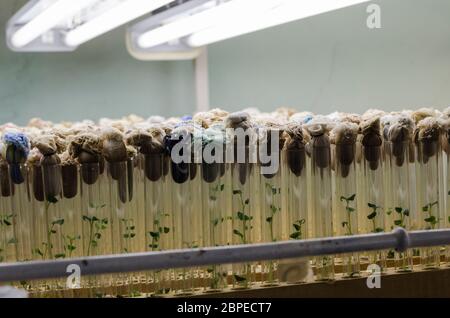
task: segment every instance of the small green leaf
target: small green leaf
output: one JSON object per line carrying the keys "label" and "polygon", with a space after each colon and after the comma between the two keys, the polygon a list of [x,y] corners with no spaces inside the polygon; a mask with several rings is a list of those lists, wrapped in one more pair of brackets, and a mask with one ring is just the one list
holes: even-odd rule
{"label": "small green leaf", "polygon": [[346,208],[347,212],[353,212],[356,210],[354,209],[356,208],[348,207]]}
{"label": "small green leaf", "polygon": [[9,223],[9,221],[5,219],[4,221],[3,219],[4,224],[8,226],[11,226],[12,225],[10,221]]}
{"label": "small green leaf", "polygon": [[171,228],[165,227],[164,226],[163,231],[165,234],[169,233],[170,229]]}
{"label": "small green leaf", "polygon": [[407,209],[406,208],[403,212],[403,213],[405,216],[409,216],[410,215],[410,211]]}
{"label": "small green leaf", "polygon": [[436,217],[435,216],[431,216],[423,220],[426,221],[424,222],[435,224],[437,223]]}
{"label": "small green leaf", "polygon": [[428,205],[424,206],[423,205],[422,210],[423,212],[427,212],[429,207]]}
{"label": "small green leaf", "polygon": [[55,257],[56,258],[64,258],[67,256],[63,253],[58,253],[60,254],[56,254]]}
{"label": "small green leaf", "polygon": [[56,197],[52,196],[48,195],[50,196],[47,196],[47,201],[54,204],[58,202],[58,199]]}
{"label": "small green leaf", "polygon": [[53,220],[52,225],[63,225],[64,223],[64,219],[59,219],[54,221]]}
{"label": "small green leaf", "polygon": [[354,200],[356,196],[356,194],[354,194],[347,198],[348,201],[354,201]]}
{"label": "small green leaf", "polygon": [[212,273],[214,270],[211,268],[207,268],[207,272],[210,273]]}
{"label": "small green leaf", "polygon": [[301,232],[295,232],[291,234],[290,237],[290,238],[295,239],[297,239],[301,237]]}
{"label": "small green leaf", "polygon": [[98,232],[94,234],[94,236],[96,239],[100,239],[101,237],[101,233],[98,233]]}
{"label": "small green leaf", "polygon": [[301,225],[294,223],[293,226],[294,227],[296,231],[300,231],[301,229]]}
{"label": "small green leaf", "polygon": [[266,220],[266,222],[271,223],[273,219],[273,217],[267,217]]}
{"label": "small green leaf", "polygon": [[402,224],[402,220],[395,220],[394,223],[396,226],[401,226]]}
{"label": "small green leaf", "polygon": [[243,238],[243,234],[239,231],[236,229],[234,229],[233,232],[234,234],[239,236],[239,237]]}
{"label": "small green leaf", "polygon": [[344,227],[348,225],[348,222],[345,221],[341,223],[342,225],[342,227]]}
{"label": "small green leaf", "polygon": [[379,227],[375,229],[375,233],[385,232],[384,231],[384,229],[383,228],[379,228]]}
{"label": "small green leaf", "polygon": [[220,191],[223,191],[225,187],[225,184],[221,184],[220,187]]}
{"label": "small green leaf", "polygon": [[366,217],[370,220],[371,220],[375,218],[377,214],[377,212],[373,211],[375,212],[373,212]]}
{"label": "small green leaf", "polygon": [[238,212],[237,215],[238,219],[242,221],[248,221],[252,219],[252,217],[245,214],[241,212]]}
{"label": "small green leaf", "polygon": [[375,204],[369,203],[368,202],[368,207],[375,209],[378,208]]}
{"label": "small green leaf", "polygon": [[400,207],[395,207],[395,211],[398,213],[401,213],[403,209]]}
{"label": "small green leaf", "polygon": [[149,232],[150,236],[154,238],[159,238],[160,234],[159,232],[151,232],[153,231]]}
{"label": "small green leaf", "polygon": [[87,221],[91,221],[91,218],[85,215],[83,215],[82,218],[82,220]]}
{"label": "small green leaf", "polygon": [[234,277],[234,279],[238,282],[242,282],[247,280],[245,277],[241,276],[235,274]]}
{"label": "small green leaf", "polygon": [[216,201],[217,199],[217,197],[212,195],[209,197],[211,201]]}
{"label": "small green leaf", "polygon": [[250,201],[250,199],[246,199],[244,203],[246,205],[248,205]]}
{"label": "small green leaf", "polygon": [[240,194],[242,194],[242,191],[240,190],[233,190],[233,195]]}

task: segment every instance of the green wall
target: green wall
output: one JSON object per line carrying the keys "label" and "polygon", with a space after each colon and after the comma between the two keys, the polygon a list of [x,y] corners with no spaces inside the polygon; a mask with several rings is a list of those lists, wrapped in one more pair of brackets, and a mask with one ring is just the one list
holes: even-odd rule
{"label": "green wall", "polygon": [[[165,115],[176,115],[193,112],[195,105],[192,61],[168,62],[143,62],[136,60],[129,55],[125,46],[125,30],[121,28],[87,43],[72,53],[53,53],[49,54],[13,53],[6,47],[3,29],[0,35],[0,123],[11,121],[24,125],[29,119],[36,116],[53,120],[76,120],[86,118],[96,119],[103,116],[118,117],[132,112],[147,117],[154,114]],[[26,1],[2,0],[0,4],[0,26],[6,25],[7,21]]]}
{"label": "green wall", "polygon": [[[258,107],[266,111],[282,105],[323,113],[339,110],[360,112],[369,107],[376,107],[391,110],[429,106],[442,108],[450,105],[450,0],[381,0],[375,2],[381,5],[382,29],[370,30],[366,27],[366,4],[318,16],[211,45],[209,49],[210,96],[212,106],[235,110],[244,107]],[[36,116],[54,120],[91,118],[96,119],[102,116],[116,117],[132,112],[145,116],[153,114],[178,115],[192,112],[195,104],[193,76],[193,65],[191,61],[169,62],[144,62],[135,60],[126,52],[123,28],[107,34],[81,47],[75,53],[21,54],[11,52],[5,47],[4,32],[0,32],[0,122],[11,121],[23,124],[30,118]],[[2,0],[0,4],[0,24],[5,26],[7,19],[26,1]]]}
{"label": "green wall", "polygon": [[360,112],[370,107],[392,110],[429,106],[442,108],[450,105],[450,0],[380,0],[374,2],[381,6],[382,29],[371,30],[366,27],[367,12],[364,4],[291,23],[215,44],[209,47],[211,104],[232,109],[256,106],[266,111],[279,106],[290,106],[300,109],[326,113],[336,110]]}

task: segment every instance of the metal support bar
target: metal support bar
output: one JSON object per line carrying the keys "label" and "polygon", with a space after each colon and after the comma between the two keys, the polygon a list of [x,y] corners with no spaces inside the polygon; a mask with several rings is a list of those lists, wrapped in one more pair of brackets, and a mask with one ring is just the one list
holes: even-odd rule
{"label": "metal support bar", "polygon": [[163,269],[199,266],[214,264],[239,263],[275,259],[280,259],[326,255],[375,250],[395,249],[401,251],[411,248],[430,246],[450,245],[450,229],[406,232],[403,228],[397,228],[393,232],[372,234],[304,240],[297,240],[269,243],[228,246],[140,253],[98,256],[74,259],[69,259],[46,261],[35,261],[19,263],[0,264],[0,281],[17,281],[58,277],[67,277],[67,267],[72,264],[80,265],[81,275],[87,275],[126,272],[134,272]]}
{"label": "metal support bar", "polygon": [[207,47],[201,49],[200,55],[196,58],[194,62],[195,68],[195,74],[196,104],[197,102],[196,109],[197,112],[203,112],[209,110],[209,86],[208,63],[208,58]]}

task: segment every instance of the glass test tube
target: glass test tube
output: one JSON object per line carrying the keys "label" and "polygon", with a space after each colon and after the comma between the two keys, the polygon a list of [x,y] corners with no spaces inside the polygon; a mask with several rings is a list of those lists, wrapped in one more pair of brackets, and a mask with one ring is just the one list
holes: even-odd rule
{"label": "glass test tube", "polygon": [[[99,162],[87,162],[80,165],[80,183],[82,215],[83,241],[83,251],[86,256],[107,255],[113,253],[113,248],[110,210],[108,206],[109,200],[109,190],[108,181],[104,172],[104,165]],[[103,275],[90,277],[82,281],[82,285],[89,289],[90,295],[96,297],[103,296],[106,288],[110,288],[113,283],[111,275]]]}
{"label": "glass test tube", "polygon": [[[285,195],[282,186],[280,163],[281,156],[279,148],[279,131],[266,130],[265,139],[259,144],[260,156],[265,155],[270,161],[266,163],[260,163],[259,168],[260,170],[259,177],[260,197],[255,198],[261,202],[259,221],[260,219],[261,238],[260,242],[274,242],[282,240],[283,223],[286,218],[284,214],[285,212],[282,208],[282,195]],[[278,262],[275,260],[269,260],[261,263],[261,271],[263,286],[270,286],[279,283],[276,270]],[[276,142],[277,149],[272,149],[272,138],[278,138]],[[277,156],[277,159],[272,160],[273,156]],[[267,168],[271,169],[265,172]]]}
{"label": "glass test tube", "polygon": [[0,247],[0,262],[13,262],[17,260],[16,253],[16,244],[17,240],[15,230],[15,226],[16,218],[13,212],[10,199],[12,187],[9,172],[9,166],[4,162],[0,162],[0,191],[1,189],[0,198]]}
{"label": "glass test tube", "polygon": [[[288,142],[287,146],[282,153],[281,167],[282,171],[283,187],[285,190],[284,203],[285,217],[282,236],[283,240],[301,240],[309,238],[309,225],[307,195],[307,172],[305,148],[303,142],[299,141]],[[283,272],[278,274],[281,280],[290,283],[305,283],[306,277],[299,267],[299,261],[295,259],[293,260],[280,260],[278,270]],[[283,270],[286,266],[287,270]]]}
{"label": "glass test tube", "polygon": [[[222,246],[227,245],[227,224],[231,222],[230,218],[226,214],[226,210],[224,209],[226,197],[225,196],[225,186],[224,179],[221,175],[221,167],[224,167],[224,163],[207,163],[203,162],[201,171],[203,180],[202,185],[202,197],[203,227],[204,246]],[[206,283],[205,288],[205,292],[217,292],[227,287],[227,267],[220,265],[212,265],[206,268],[205,275]]]}
{"label": "glass test tube", "polygon": [[[312,202],[311,206],[312,210],[311,213],[313,220],[313,237],[317,238],[333,236],[332,196],[331,164],[330,143],[328,136],[325,134],[313,135],[311,142],[312,148],[311,172]],[[315,257],[316,279],[320,281],[325,280],[334,280],[334,257],[330,255]]]}
{"label": "glass test tube", "polygon": [[[386,217],[386,227],[392,229],[396,227],[401,227],[407,230],[410,230],[410,190],[409,169],[408,165],[409,159],[409,141],[402,141],[398,142],[389,142],[389,154],[387,163],[390,176],[390,180],[389,188],[386,189],[390,194],[389,198],[391,202],[387,202]],[[413,266],[412,259],[412,251],[408,250],[404,252],[394,253],[395,264],[396,270],[401,272],[406,271],[411,271]]]}
{"label": "glass test tube", "polygon": [[[439,172],[439,168],[442,162],[438,131],[432,140],[431,138],[419,140],[416,145],[416,170],[418,192],[416,193],[418,206],[416,225],[418,226],[412,229],[420,229],[424,230],[439,229],[441,222],[445,217],[441,214],[441,204],[439,194],[439,183],[440,177]],[[438,268],[440,264],[440,247],[430,247],[420,249],[421,264],[423,269]]]}
{"label": "glass test tube", "polygon": [[[358,234],[358,217],[357,202],[358,198],[357,194],[356,179],[355,148],[355,143],[349,143],[347,144],[337,144],[335,148],[335,160],[336,164],[335,173],[335,199],[334,197],[336,211],[337,221],[335,225],[336,229],[336,234],[340,236],[350,236]],[[360,274],[360,265],[358,253],[342,254],[343,277],[348,278],[358,277]]]}
{"label": "glass test tube", "polygon": [[[362,198],[363,202],[362,206],[365,208],[361,212],[367,220],[368,224],[365,233],[380,233],[385,231],[385,217],[384,196],[383,163],[381,151],[381,140],[375,137],[375,142],[368,142],[363,145],[363,167],[364,193]],[[376,251],[369,254],[369,264],[377,264],[380,268],[381,272],[385,271],[387,266],[386,261],[386,251]]]}

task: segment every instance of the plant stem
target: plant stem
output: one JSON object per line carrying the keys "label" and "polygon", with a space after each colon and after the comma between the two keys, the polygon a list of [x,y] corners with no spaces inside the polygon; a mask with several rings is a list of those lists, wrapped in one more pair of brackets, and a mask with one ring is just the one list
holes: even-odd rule
{"label": "plant stem", "polygon": [[89,256],[91,255],[90,252],[93,239],[93,229],[94,225],[93,220],[90,220],[89,223],[90,223],[89,228],[89,241],[88,245],[87,256]]}
{"label": "plant stem", "polygon": [[[243,244],[245,244],[247,243],[246,236],[246,230],[247,226],[246,223],[247,221],[245,217],[244,216],[243,225],[243,234],[242,238]],[[245,216],[245,204],[242,195],[242,193],[239,193],[239,197],[241,205],[242,211],[242,212]]]}
{"label": "plant stem", "polygon": [[[49,230],[47,230],[47,242],[46,247],[43,258],[45,259],[48,253],[49,258],[52,259],[53,259],[52,246],[51,239],[51,235],[53,230],[54,224],[51,224],[51,226]],[[46,201],[45,204],[45,213],[47,221],[49,220],[48,209],[49,211],[50,202]]]}
{"label": "plant stem", "polygon": [[348,206],[349,204],[347,203],[347,208],[346,206],[347,211],[348,223],[347,228],[348,226],[348,235],[353,235],[352,230],[351,216],[351,212],[349,210],[349,206]]}

